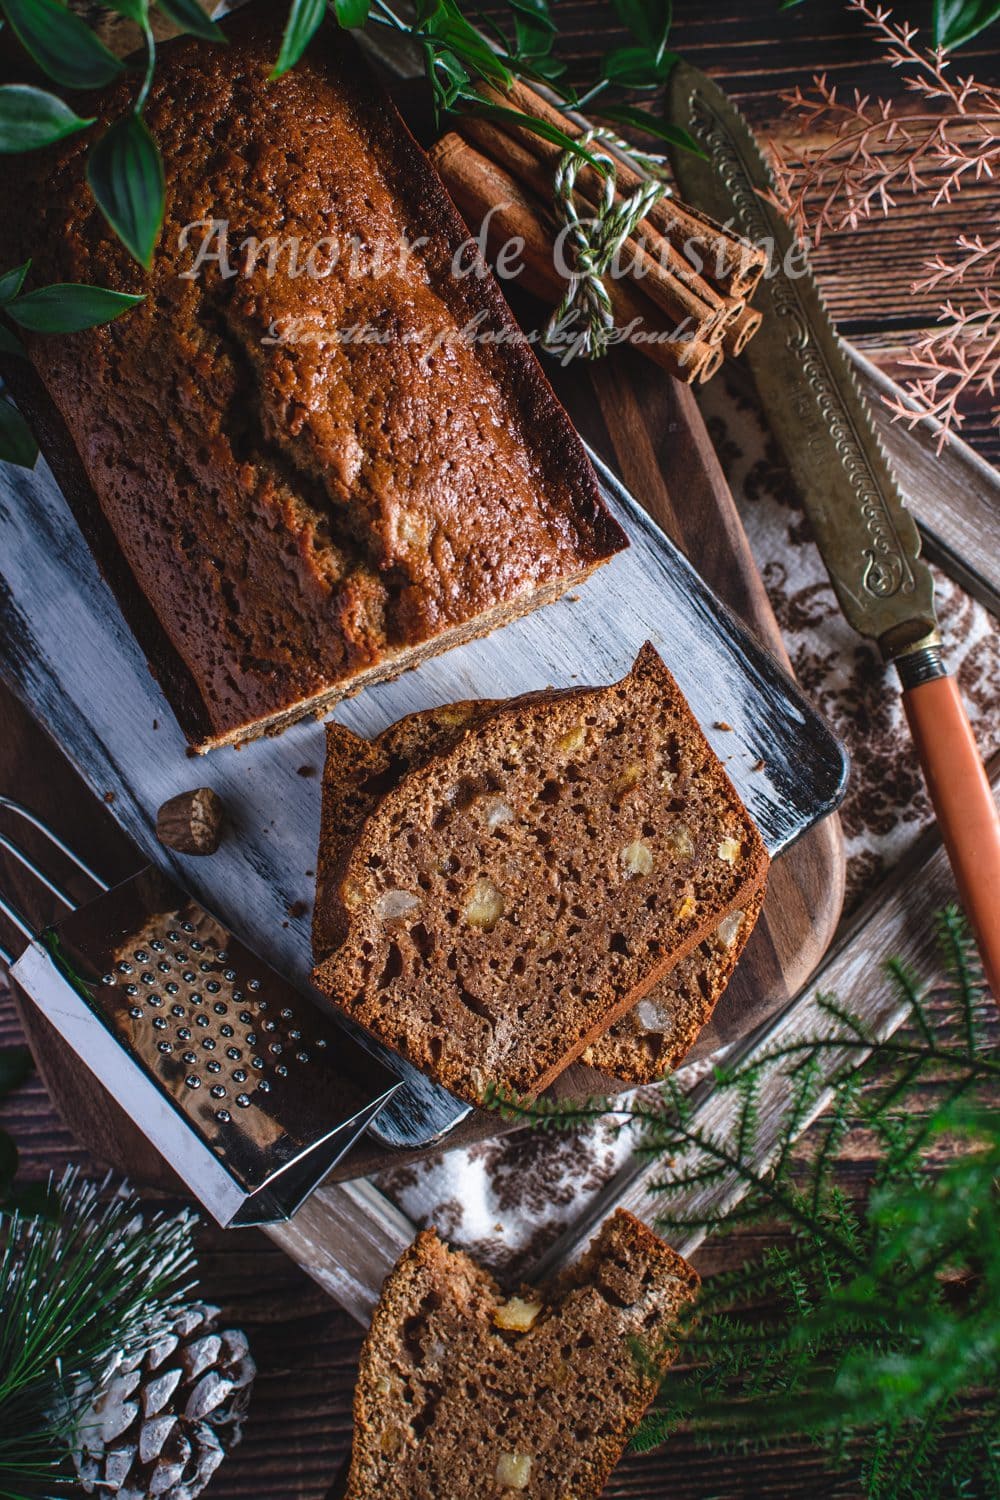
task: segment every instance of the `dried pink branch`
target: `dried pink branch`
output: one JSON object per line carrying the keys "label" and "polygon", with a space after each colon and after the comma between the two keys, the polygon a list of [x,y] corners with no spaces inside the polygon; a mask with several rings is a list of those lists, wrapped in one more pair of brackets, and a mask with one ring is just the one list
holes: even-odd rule
{"label": "dried pink branch", "polygon": [[[941,326],[922,338],[908,354],[903,364],[915,373],[906,386],[908,400],[886,402],[895,419],[903,421],[912,428],[929,417],[939,424],[938,452],[950,433],[960,428],[965,420],[960,402],[969,395],[996,397],[1000,389],[1000,298],[991,288],[979,289],[972,304],[947,302],[941,308]],[[1000,406],[994,405],[994,419],[1000,418]]]}
{"label": "dried pink branch", "polygon": [[[801,239],[818,245],[824,234],[857,228],[863,220],[891,213],[901,193],[928,193],[932,207],[952,200],[965,184],[1000,174],[1000,90],[968,76],[951,76],[944,53],[919,46],[917,27],[893,20],[891,11],[871,0],[849,0],[848,9],[860,14],[883,48],[882,57],[892,68],[904,71],[904,88],[918,97],[917,107],[903,110],[897,101],[855,93],[845,100],[821,73],[807,94],[798,88],[783,96],[797,129],[796,139],[770,143],[775,185],[772,197]],[[915,346],[904,363],[914,372],[906,400],[890,405],[896,417],[912,426],[930,416],[940,423],[939,446],[963,423],[962,399],[995,393],[1000,379],[1000,303],[991,284],[1000,272],[1000,241],[976,233],[959,235],[953,260],[938,255],[924,263],[925,275],[913,281],[913,292],[964,286],[972,301],[942,304],[939,325]]]}
{"label": "dried pink branch", "polygon": [[[891,21],[891,12],[866,0],[851,0],[847,8],[862,15],[869,29],[885,44],[884,59],[895,68],[909,70],[904,85],[933,107],[901,114],[895,100],[873,99],[855,90],[852,100],[843,100],[822,74],[815,76],[811,95],[798,88],[783,97],[798,128],[797,141],[770,142],[776,201],[802,238],[818,244],[823,234],[853,227],[876,213],[887,214],[895,204],[897,191],[933,191],[933,203],[949,201],[968,177],[980,180],[1000,170],[1000,90],[970,77],[950,79],[947,60],[939,50],[926,51],[915,45],[916,28]],[[816,149],[807,141],[821,133],[828,140]]]}
{"label": "dried pink branch", "polygon": [[1000,238],[988,242],[980,235],[963,235],[956,239],[956,248],[963,253],[956,261],[947,261],[939,254],[924,262],[924,268],[929,274],[912,282],[912,291],[917,292],[948,286],[955,286],[974,276],[990,281],[1000,273]]}

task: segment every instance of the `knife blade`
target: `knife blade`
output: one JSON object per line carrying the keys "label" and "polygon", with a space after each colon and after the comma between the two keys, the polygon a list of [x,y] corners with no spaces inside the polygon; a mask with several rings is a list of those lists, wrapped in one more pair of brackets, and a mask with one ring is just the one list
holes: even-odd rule
{"label": "knife blade", "polygon": [[763,325],[744,353],[770,426],[784,454],[845,618],[859,633],[876,641],[885,660],[894,664],[902,686],[904,706],[962,900],[977,937],[986,975],[995,995],[1000,994],[1000,818],[955,680],[947,671],[936,621],[932,574],[920,554],[920,539],[809,264],[808,255],[779,211],[765,196],[774,182],[751,127],[724,93],[701,72],[682,61],[674,67],[668,88],[668,119],[690,131],[706,155],[674,150],[671,161],[681,195],[687,202],[769,249],[769,265],[753,303],[763,314]]}

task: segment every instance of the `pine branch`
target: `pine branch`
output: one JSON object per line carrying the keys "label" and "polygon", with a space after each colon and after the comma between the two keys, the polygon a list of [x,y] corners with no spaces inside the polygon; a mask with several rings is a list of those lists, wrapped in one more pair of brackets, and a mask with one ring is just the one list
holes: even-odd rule
{"label": "pine branch", "polygon": [[193,1216],[185,1213],[169,1219],[156,1213],[144,1225],[136,1196],[128,1191],[102,1202],[103,1185],[81,1183],[70,1170],[54,1189],[60,1211],[55,1219],[30,1218],[15,1212],[0,1226],[0,1471],[16,1500],[38,1494],[39,1475],[50,1488],[55,1482],[80,1410],[110,1375],[119,1359],[133,1354],[169,1330],[172,1315],[192,1288],[194,1257],[192,1240]]}
{"label": "pine branch", "polygon": [[[796,1201],[799,1216],[779,1212],[780,1222],[793,1233],[792,1250],[766,1253],[762,1261],[708,1281],[693,1315],[701,1321],[684,1339],[685,1366],[667,1375],[655,1410],[636,1437],[641,1451],[658,1444],[684,1424],[711,1447],[756,1446],[806,1432],[839,1464],[850,1466],[872,1500],[983,1495],[969,1476],[997,1472],[1000,1438],[995,1396],[976,1414],[957,1460],[944,1460],[942,1447],[963,1404],[1000,1384],[1000,1204],[994,1187],[1000,1173],[1000,1126],[994,1084],[998,1055],[983,1033],[984,998],[968,933],[953,908],[940,917],[939,932],[956,1014],[950,1035],[934,1024],[925,994],[901,963],[888,965],[891,979],[910,1008],[910,1035],[876,1047],[870,1061],[839,1079],[829,1121],[816,1134],[816,1144],[803,1165],[810,1189]],[[886,1153],[863,1213],[854,1209],[833,1181],[836,1154],[853,1123],[877,1131]],[[930,1113],[913,1110],[915,1091],[929,1075],[944,1073],[943,1093]],[[833,1002],[828,1009],[859,1049],[871,1043],[861,1022]],[[928,1149],[946,1141],[954,1156],[937,1175],[929,1169]],[[759,1206],[783,1210],[780,1198],[764,1191]],[[776,1159],[786,1163],[791,1151],[785,1139]],[[823,1036],[815,1039],[818,1053],[834,1044]],[[801,1070],[805,1054],[796,1046],[793,1066]],[[850,1257],[838,1253],[839,1241],[852,1245]]]}
{"label": "pine branch", "polygon": [[[664,1166],[652,1190],[659,1195],[658,1228],[719,1234],[747,1221],[782,1229],[790,1239],[743,1267],[706,1279],[696,1306],[680,1325],[682,1360],[667,1374],[656,1405],[634,1439],[640,1451],[659,1444],[682,1425],[710,1447],[745,1449],[804,1434],[855,1477],[871,1500],[957,1500],[977,1493],[967,1476],[996,1473],[1000,1460],[997,1398],[1000,1379],[1000,1113],[997,1108],[1000,1051],[986,1030],[987,1004],[971,939],[955,907],[937,921],[945,981],[928,989],[897,959],[885,965],[889,981],[908,1012],[906,1027],[882,1042],[848,1004],[825,996],[821,1032],[755,1054],[731,1071],[717,1070],[711,1128],[673,1078],[652,1097],[611,1104],[613,1129],[632,1133],[636,1149]],[[854,1204],[836,1183],[837,1158],[855,1130],[873,1135],[880,1155],[866,1203]],[[583,1106],[507,1099],[504,1112],[536,1128],[570,1128],[600,1120],[610,1101],[592,1100]],[[978,1402],[958,1459],[943,1451],[957,1415],[971,1401]],[[825,1090],[833,1100],[811,1137],[801,1135]],[[781,1097],[781,1127],[774,1139],[774,1112],[762,1120],[758,1100]],[[931,1152],[947,1157],[943,1169],[932,1170]]]}

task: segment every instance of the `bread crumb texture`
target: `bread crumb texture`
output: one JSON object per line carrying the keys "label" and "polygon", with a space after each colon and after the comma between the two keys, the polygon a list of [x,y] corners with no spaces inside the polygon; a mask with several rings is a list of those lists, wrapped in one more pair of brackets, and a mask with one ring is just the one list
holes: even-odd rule
{"label": "bread crumb texture", "polygon": [[[362,1352],[354,1405],[354,1436],[346,1500],[486,1500],[514,1495],[530,1500],[596,1500],[655,1391],[655,1381],[635,1357],[634,1340],[641,1342],[655,1366],[666,1368],[675,1352],[670,1332],[678,1313],[695,1295],[699,1278],[686,1262],[633,1216],[619,1209],[604,1225],[582,1261],[545,1287],[521,1289],[524,1297],[505,1300],[493,1279],[467,1256],[444,1245],[432,1229],[422,1233],[386,1280]],[[518,1300],[539,1310],[522,1327],[505,1319],[505,1310]]]}
{"label": "bread crumb texture", "polygon": [[[447,727],[435,713],[415,716],[371,744],[335,727],[329,739],[314,937],[319,987],[355,1020],[462,1097],[476,1101],[489,1083],[518,1094],[539,1090],[592,1042],[595,1066],[662,1072],[696,1037],[756,917],[768,862],[762,840],[656,651],[647,645],[626,678],[609,687],[536,695],[502,704],[464,705],[460,724]],[[654,1030],[638,1029],[634,1018],[606,1044],[599,1039],[649,993]],[[653,987],[693,950],[698,950],[677,991]],[[719,927],[738,909],[740,924],[723,939]]]}
{"label": "bread crumb texture", "polygon": [[[485,334],[513,334],[515,325],[492,278],[452,275],[452,258],[468,234],[437,178],[352,42],[328,24],[294,70],[270,81],[282,23],[256,8],[227,22],[228,47],[186,38],[164,45],[144,113],[166,164],[166,212],[151,271],[138,268],[100,218],[84,179],[88,135],[12,161],[12,189],[33,213],[7,216],[1,233],[7,264],[34,255],[34,282],[81,281],[146,295],[144,304],[107,326],[64,337],[29,339],[31,357],[65,419],[103,512],[138,584],[197,687],[216,743],[276,727],[381,669],[401,670],[412,653],[478,634],[558,593],[626,543],[601,501],[584,451],[527,345],[463,340],[458,334],[477,317]],[[226,222],[228,266],[210,258],[190,276],[212,220]],[[113,119],[133,104],[130,79],[96,100],[94,112]]]}

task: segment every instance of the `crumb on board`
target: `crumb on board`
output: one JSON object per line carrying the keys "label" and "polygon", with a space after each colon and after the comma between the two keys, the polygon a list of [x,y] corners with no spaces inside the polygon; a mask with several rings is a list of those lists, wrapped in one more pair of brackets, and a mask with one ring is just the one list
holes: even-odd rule
{"label": "crumb on board", "polygon": [[733,732],[733,726],[724,720],[719,720],[715,722],[713,727],[717,730],[725,732]]}
{"label": "crumb on board", "polygon": [[750,769],[754,772],[760,772],[764,770],[766,765],[765,761],[762,759],[758,759]]}
{"label": "crumb on board", "polygon": [[152,729],[156,732],[159,728],[159,720],[155,717],[152,722]]}
{"label": "crumb on board", "polygon": [[314,869],[308,869],[305,873],[305,878],[315,878],[316,872]]}
{"label": "crumb on board", "polygon": [[317,772],[315,766],[308,764],[303,764],[297,768],[297,775],[303,778],[311,778],[316,776]]}
{"label": "crumb on board", "polygon": [[308,909],[308,903],[303,900],[296,900],[286,906],[286,911],[289,918],[294,920],[300,918]]}
{"label": "crumb on board", "polygon": [[116,794],[112,791],[109,790],[104,793],[103,799],[106,804],[110,805],[114,803],[116,799]]}

